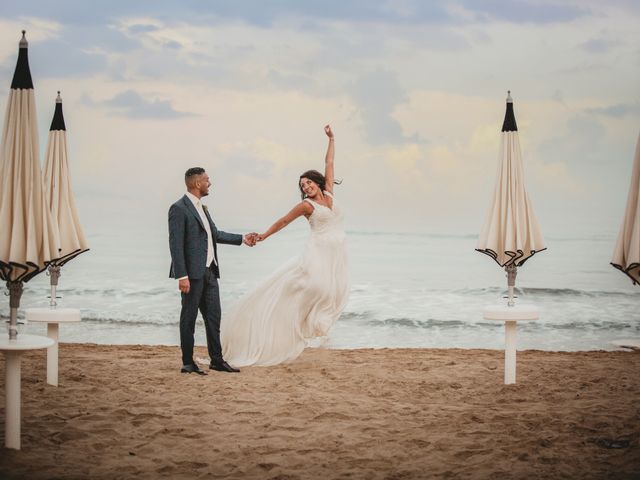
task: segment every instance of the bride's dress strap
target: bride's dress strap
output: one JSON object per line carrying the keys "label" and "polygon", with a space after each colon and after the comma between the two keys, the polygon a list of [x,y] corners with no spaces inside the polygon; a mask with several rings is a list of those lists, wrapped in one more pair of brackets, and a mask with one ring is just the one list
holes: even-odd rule
{"label": "bride's dress strap", "polygon": [[304,201],[308,202],[310,204],[314,207],[314,211],[317,205],[316,202],[315,202],[308,198],[305,198]]}
{"label": "bride's dress strap", "polygon": [[330,192],[325,190],[323,193],[333,199],[333,194]]}

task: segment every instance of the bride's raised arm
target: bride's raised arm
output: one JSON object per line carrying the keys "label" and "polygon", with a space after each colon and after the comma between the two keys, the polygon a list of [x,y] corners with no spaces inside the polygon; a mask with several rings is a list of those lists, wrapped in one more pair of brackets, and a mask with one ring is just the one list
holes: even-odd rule
{"label": "bride's raised arm", "polygon": [[330,126],[331,125],[326,125],[324,128],[326,134],[329,138],[327,150],[325,158],[325,190],[332,194],[333,194],[334,176],[334,152],[335,148],[334,143],[334,135]]}

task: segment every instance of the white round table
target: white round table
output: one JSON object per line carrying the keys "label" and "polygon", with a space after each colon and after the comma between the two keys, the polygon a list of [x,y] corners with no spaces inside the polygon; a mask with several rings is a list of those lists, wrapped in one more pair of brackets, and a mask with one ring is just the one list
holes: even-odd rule
{"label": "white round table", "polygon": [[539,312],[536,306],[528,304],[517,304],[511,307],[504,304],[486,306],[483,310],[483,318],[487,320],[505,322],[505,357],[504,380],[504,384],[516,384],[516,330],[517,322],[528,321],[534,321],[539,319]]}
{"label": "white round table", "polygon": [[54,342],[52,339],[42,336],[19,334],[17,339],[13,340],[9,339],[8,334],[4,335],[0,335],[0,350],[4,353],[6,361],[5,366],[5,395],[6,399],[5,406],[5,447],[20,450],[21,408],[21,355],[27,351],[32,350],[46,348],[50,347]]}
{"label": "white round table", "polygon": [[25,317],[28,322],[38,322],[47,323],[47,336],[55,342],[47,351],[47,383],[58,387],[58,358],[59,354],[58,350],[59,326],[60,323],[68,323],[81,321],[80,310],[69,308],[31,308],[25,310]]}

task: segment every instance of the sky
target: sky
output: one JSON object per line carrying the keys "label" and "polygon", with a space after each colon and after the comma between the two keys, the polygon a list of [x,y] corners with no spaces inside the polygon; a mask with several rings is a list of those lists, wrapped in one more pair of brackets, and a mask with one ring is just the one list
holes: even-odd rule
{"label": "sky", "polygon": [[432,2],[418,0],[232,1],[14,1],[0,0],[0,85],[4,85],[0,109],[5,110],[22,28],[26,30],[37,105],[41,152],[43,156],[57,91],[61,91],[67,130],[72,179],[81,218],[87,232],[139,229],[165,236],[167,208],[184,193],[183,174],[191,166],[203,166],[213,179],[213,191],[207,201],[219,228],[262,231],[299,201],[298,175],[311,167],[322,171],[327,141],[322,127],[330,122],[336,134],[336,175],[343,183],[335,189],[351,230],[474,234],[480,232],[494,187],[507,90],[511,91],[523,154],[527,190],[545,235],[617,234],[625,206],[640,121],[640,3],[636,1],[548,0],[463,0]]}

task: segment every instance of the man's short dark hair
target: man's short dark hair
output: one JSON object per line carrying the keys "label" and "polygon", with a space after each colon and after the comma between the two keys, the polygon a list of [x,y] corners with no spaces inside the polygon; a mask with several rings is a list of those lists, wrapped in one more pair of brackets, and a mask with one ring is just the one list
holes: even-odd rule
{"label": "man's short dark hair", "polygon": [[188,169],[185,173],[185,180],[195,175],[199,175],[205,173],[205,169],[201,167],[193,167]]}

